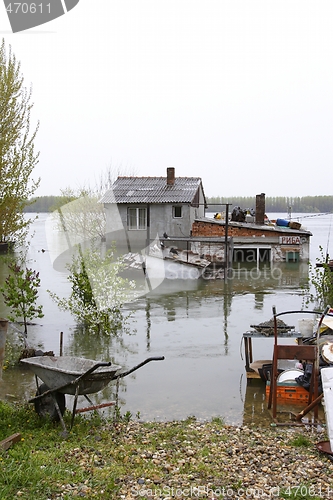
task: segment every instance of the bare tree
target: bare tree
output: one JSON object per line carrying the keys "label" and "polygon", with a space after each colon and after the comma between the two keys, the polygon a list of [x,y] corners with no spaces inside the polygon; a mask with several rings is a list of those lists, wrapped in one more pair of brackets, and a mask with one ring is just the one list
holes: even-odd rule
{"label": "bare tree", "polygon": [[101,196],[109,189],[110,189],[112,185],[119,176],[133,176],[137,175],[137,170],[133,167],[129,166],[125,166],[122,164],[114,165],[111,160],[110,164],[101,172],[101,173],[95,184],[94,190]]}
{"label": "bare tree", "polygon": [[105,236],[106,226],[106,218],[104,208],[99,201],[102,196],[112,185],[118,176],[123,175],[134,175],[134,169],[120,165],[114,166],[111,163],[105,170],[101,172],[100,176],[93,187],[89,186],[83,186],[75,190],[69,187],[61,190],[61,201],[54,214],[57,219],[58,228],[66,232],[67,236],[73,244],[86,240],[103,241]]}

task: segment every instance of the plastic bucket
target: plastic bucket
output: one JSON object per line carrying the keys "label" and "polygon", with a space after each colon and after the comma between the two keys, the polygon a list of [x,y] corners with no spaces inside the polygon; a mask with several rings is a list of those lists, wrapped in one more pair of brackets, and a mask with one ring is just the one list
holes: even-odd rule
{"label": "plastic bucket", "polygon": [[276,221],[276,225],[278,226],[287,227],[289,226],[289,221],[287,220],[278,218]]}
{"label": "plastic bucket", "polygon": [[299,327],[299,331],[302,335],[302,337],[312,337],[314,332],[314,320],[312,319],[304,318],[298,320]]}

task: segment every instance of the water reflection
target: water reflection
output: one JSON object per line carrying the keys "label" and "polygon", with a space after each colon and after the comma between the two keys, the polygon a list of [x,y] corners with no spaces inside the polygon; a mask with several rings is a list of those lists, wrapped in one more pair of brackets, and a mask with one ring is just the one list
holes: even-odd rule
{"label": "water reflection", "polygon": [[75,327],[72,331],[67,343],[65,350],[65,355],[84,357],[99,360],[110,361],[116,364],[116,359],[120,352],[121,352],[123,356],[128,352],[132,354],[136,352],[133,346],[128,345],[126,341],[127,337],[102,335],[93,333],[88,329],[79,327]]}
{"label": "water reflection", "polygon": [[150,302],[150,300],[147,296],[146,301],[146,305],[145,309],[146,315],[146,348],[148,353],[150,350],[150,344],[151,324],[151,320],[150,311],[151,307]]}
{"label": "water reflection", "polygon": [[264,301],[264,293],[262,292],[258,292],[254,294],[255,305],[254,303],[255,310],[256,309],[261,310],[263,309]]}
{"label": "water reflection", "polygon": [[[254,425],[269,426],[272,422],[271,412],[268,410],[267,405],[268,400],[266,394],[265,385],[261,380],[253,379],[248,381],[246,388],[245,398],[244,403],[243,422],[244,425]],[[283,405],[281,402],[277,406],[277,419],[281,424],[286,423],[292,423],[297,424],[296,417],[308,404],[300,402],[293,403],[285,401]],[[320,403],[318,409],[318,418],[320,422],[325,423],[325,415],[323,407]],[[303,418],[303,422],[315,422],[313,410]]]}
{"label": "water reflection", "polygon": [[294,288],[301,289],[307,286],[309,273],[309,263],[300,263],[282,262],[280,263],[263,264],[259,267],[254,266],[249,263],[234,264],[232,271],[232,277],[231,281],[234,286],[234,290],[240,292],[253,291],[276,290],[280,288]]}

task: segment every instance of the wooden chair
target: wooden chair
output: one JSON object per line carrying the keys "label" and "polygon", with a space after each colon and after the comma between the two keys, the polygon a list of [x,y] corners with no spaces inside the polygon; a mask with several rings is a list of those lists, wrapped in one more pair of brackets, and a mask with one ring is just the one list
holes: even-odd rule
{"label": "wooden chair", "polygon": [[305,415],[306,409],[310,407],[312,409],[314,401],[318,402],[314,406],[314,413],[316,420],[318,417],[318,404],[320,400],[318,396],[319,366],[319,354],[317,345],[284,345],[278,344],[277,325],[277,317],[288,314],[303,313],[301,314],[308,313],[317,315],[321,314],[317,330],[319,333],[322,321],[330,306],[328,306],[323,313],[316,311],[288,311],[277,314],[275,307],[273,307],[274,329],[274,340],[273,359],[268,406],[269,410],[272,406],[272,415],[274,420],[276,420],[277,410],[277,389],[278,367],[278,360],[299,360],[306,361],[313,364],[309,395],[307,408],[302,411],[300,415]]}

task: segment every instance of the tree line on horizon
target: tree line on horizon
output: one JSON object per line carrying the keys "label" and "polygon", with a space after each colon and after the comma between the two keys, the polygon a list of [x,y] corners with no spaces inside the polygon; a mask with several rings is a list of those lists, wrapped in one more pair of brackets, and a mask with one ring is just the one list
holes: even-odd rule
{"label": "tree line on horizon", "polygon": [[[324,196],[287,197],[265,197],[266,212],[291,213],[329,213],[333,212],[333,196]],[[243,209],[255,209],[256,197],[206,197],[208,206],[207,211],[212,212],[220,212],[225,210],[224,204],[228,203],[231,204],[230,211],[233,207],[238,206]],[[51,212],[57,208],[71,201],[67,196],[40,196],[30,200],[30,204],[25,207],[25,212]]]}
{"label": "tree line on horizon", "polygon": [[[265,208],[266,212],[289,213],[329,213],[333,212],[333,196],[324,195],[326,196],[285,197],[265,197]],[[230,203],[229,212],[233,207],[238,206],[242,209],[255,209],[256,205],[256,196],[251,197],[211,197],[207,198],[208,207],[208,211],[217,212],[225,211],[224,204]]]}

